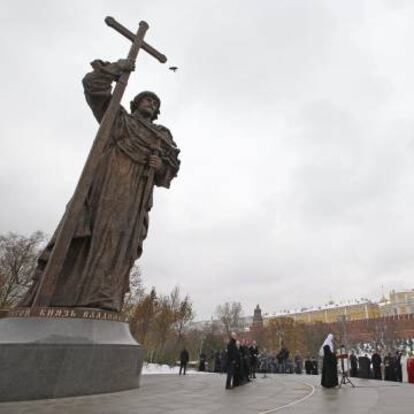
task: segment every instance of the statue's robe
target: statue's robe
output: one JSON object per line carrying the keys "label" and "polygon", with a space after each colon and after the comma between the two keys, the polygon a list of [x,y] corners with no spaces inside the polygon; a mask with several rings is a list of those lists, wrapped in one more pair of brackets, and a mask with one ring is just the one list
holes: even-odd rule
{"label": "statue's robe", "polygon": [[[112,130],[110,141],[103,153],[81,215],[53,295],[49,306],[89,307],[120,311],[122,307],[125,293],[129,290],[129,274],[132,266],[142,253],[142,244],[147,235],[148,225],[148,213],[152,205],[153,185],[169,188],[171,180],[176,176],[179,168],[178,149],[168,129],[145,119],[136,114],[129,114],[121,106]],[[94,70],[86,75],[83,81],[86,99],[97,120],[101,121],[111,98],[111,85],[116,76],[105,70],[106,63],[96,60],[92,65]],[[49,257],[59,228],[39,258],[33,284],[19,306],[28,306],[32,304]],[[161,169],[155,171],[154,182],[150,189],[150,195],[147,200],[143,200],[148,177],[148,160],[157,136],[161,138],[161,151],[159,155],[162,161]],[[139,221],[143,223],[139,229]],[[140,215],[145,217],[140,220]]]}

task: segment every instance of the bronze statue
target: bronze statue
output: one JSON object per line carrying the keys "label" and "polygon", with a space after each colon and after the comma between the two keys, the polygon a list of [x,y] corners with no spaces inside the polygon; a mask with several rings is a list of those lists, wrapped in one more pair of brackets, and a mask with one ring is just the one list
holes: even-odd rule
{"label": "bronze statue", "polygon": [[[134,70],[136,55],[140,47],[152,54],[158,53],[143,41],[145,29],[137,41],[138,45],[135,56],[112,63],[96,60],[91,64],[94,69],[83,78],[86,99],[96,119],[102,124],[108,116],[107,112],[114,113],[113,120],[108,129],[108,137],[101,153],[95,156],[96,165],[88,185],[80,183],[57,230],[39,259],[32,286],[19,306],[86,307],[118,311],[122,308],[124,295],[129,290],[129,272],[134,263],[142,255],[142,245],[148,230],[148,214],[152,205],[153,185],[168,188],[179,170],[178,149],[168,129],[154,123],[160,112],[160,100],[153,92],[141,92],[131,103],[131,114],[119,105],[111,112],[112,82],[117,81],[117,87],[125,87],[130,72]],[[69,213],[76,201],[80,207],[72,220],[75,225],[67,237],[67,248],[58,267],[46,268],[56,243],[62,236],[62,227],[67,224]],[[80,204],[77,197],[80,193],[85,195]],[[49,270],[49,280],[45,281],[44,272]],[[42,281],[48,293],[42,295]]]}

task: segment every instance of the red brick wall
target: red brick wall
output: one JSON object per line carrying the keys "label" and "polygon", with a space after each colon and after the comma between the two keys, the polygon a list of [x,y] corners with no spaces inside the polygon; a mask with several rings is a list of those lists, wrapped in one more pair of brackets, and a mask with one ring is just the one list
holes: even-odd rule
{"label": "red brick wall", "polygon": [[[346,331],[348,340],[350,343],[355,342],[369,342],[381,339],[382,338],[388,339],[409,338],[414,338],[414,314],[409,315],[395,316],[374,319],[351,321],[346,322]],[[344,327],[338,323],[333,323],[331,324],[326,324],[328,328],[341,336]]]}

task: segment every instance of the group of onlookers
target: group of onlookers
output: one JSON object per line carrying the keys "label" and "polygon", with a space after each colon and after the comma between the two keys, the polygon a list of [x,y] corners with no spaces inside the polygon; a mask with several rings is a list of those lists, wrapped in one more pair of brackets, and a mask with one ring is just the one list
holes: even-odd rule
{"label": "group of onlookers", "polygon": [[390,381],[405,382],[414,383],[414,356],[409,357],[407,354],[397,350],[394,355],[390,352],[382,356],[378,351],[374,351],[370,359],[367,353],[363,356],[357,357],[353,351],[350,355],[344,352],[345,348],[341,347],[342,352],[337,355],[334,348],[333,334],[329,334],[322,346],[320,352],[323,359],[321,385],[327,388],[330,388],[338,385],[338,360],[349,360],[350,370],[344,362],[340,364],[344,375],[348,374],[352,377]]}
{"label": "group of onlookers", "polygon": [[298,350],[293,357],[293,358],[289,356],[290,354],[289,350],[282,344],[280,351],[277,353],[272,353],[268,354],[264,352],[259,355],[259,365],[258,372],[265,373],[302,374],[304,367],[307,374],[318,374],[318,362],[316,359],[309,356],[303,362],[303,357]]}
{"label": "group of onlookers", "polygon": [[226,389],[232,389],[237,386],[243,385],[249,382],[256,377],[256,373],[258,364],[258,359],[259,351],[255,341],[249,342],[245,340],[238,341],[236,333],[233,332],[227,347],[227,360],[226,369],[227,373],[226,384]]}
{"label": "group of onlookers", "polygon": [[305,361],[305,373],[308,375],[318,375],[319,373],[318,365],[318,361],[315,357],[311,357],[309,355]]}
{"label": "group of onlookers", "polygon": [[[303,363],[303,358],[298,350],[292,359],[288,349],[282,344],[280,351],[274,354],[260,353],[255,341],[238,340],[237,335],[233,332],[225,350],[215,352],[210,358],[214,364],[214,368],[210,365],[208,370],[220,373],[227,373],[226,390],[249,382],[256,377],[257,372],[265,373],[302,374],[304,370],[307,375],[319,375],[319,362],[317,358],[308,356]],[[342,348],[335,350],[333,334],[329,334],[325,340],[319,352],[319,357],[323,358],[322,363],[322,375],[321,382],[322,386],[330,388],[338,385],[338,371],[344,369],[345,375],[362,378],[390,381],[409,382],[414,384],[414,355],[409,356],[406,352],[396,351],[383,354],[375,350],[370,357],[366,354],[358,357],[353,350],[349,355]],[[186,374],[186,368],[190,357],[185,347],[180,354],[180,374]],[[205,371],[208,365],[206,354],[200,352],[199,361],[199,371]],[[338,363],[341,359],[349,362]]]}
{"label": "group of onlookers", "polygon": [[393,353],[390,352],[382,353],[378,351],[374,351],[370,358],[367,354],[357,357],[353,351],[349,356],[350,368],[350,376],[353,377],[368,378],[380,380],[402,382],[414,382],[414,372],[410,369],[412,364],[414,370],[414,358],[410,357],[407,353],[398,350]]}

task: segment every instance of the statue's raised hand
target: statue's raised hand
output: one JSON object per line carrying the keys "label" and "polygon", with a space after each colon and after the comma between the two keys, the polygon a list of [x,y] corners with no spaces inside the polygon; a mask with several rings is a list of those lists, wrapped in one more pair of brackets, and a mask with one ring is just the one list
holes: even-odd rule
{"label": "statue's raised hand", "polygon": [[114,66],[115,64],[119,71],[124,72],[131,72],[135,70],[135,61],[130,59],[119,59],[118,61],[113,63]]}
{"label": "statue's raised hand", "polygon": [[110,63],[106,63],[103,68],[104,72],[109,73],[112,75],[117,79],[124,73],[126,72],[130,72],[135,70],[135,63],[133,60],[127,59],[120,59],[116,62]]}

